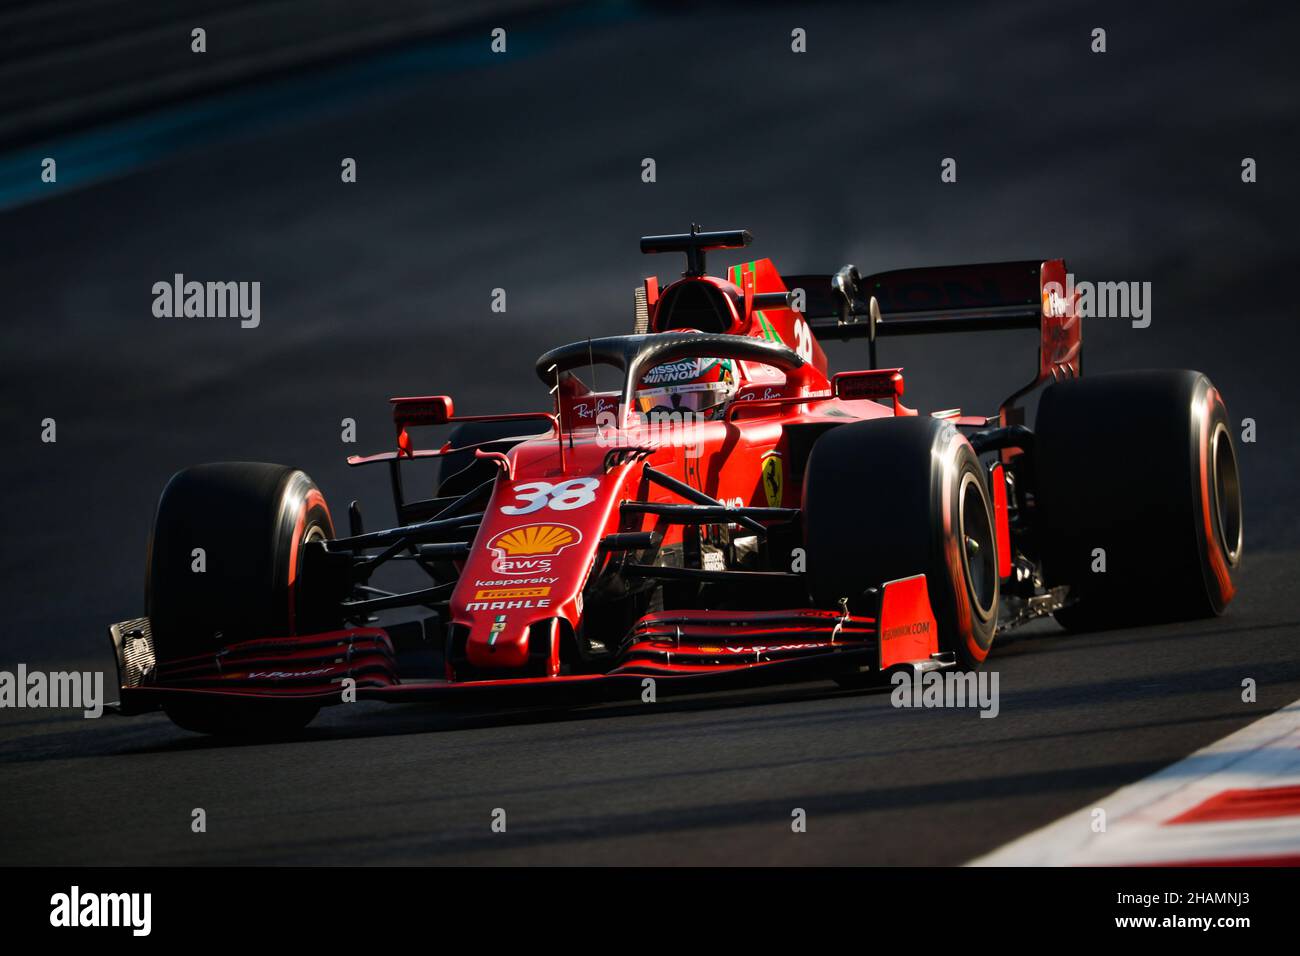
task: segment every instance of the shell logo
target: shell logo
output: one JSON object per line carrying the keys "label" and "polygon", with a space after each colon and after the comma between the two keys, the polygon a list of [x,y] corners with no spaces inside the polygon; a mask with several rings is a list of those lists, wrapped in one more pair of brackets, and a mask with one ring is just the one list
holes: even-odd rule
{"label": "shell logo", "polygon": [[499,534],[489,543],[488,547],[510,557],[556,555],[565,548],[581,540],[581,534],[575,529],[566,525],[544,524],[534,524],[516,528]]}

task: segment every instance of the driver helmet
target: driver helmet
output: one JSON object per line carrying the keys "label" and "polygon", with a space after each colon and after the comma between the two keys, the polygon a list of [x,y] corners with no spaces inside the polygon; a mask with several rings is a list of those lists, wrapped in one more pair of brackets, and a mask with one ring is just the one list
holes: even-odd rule
{"label": "driver helmet", "polygon": [[636,408],[643,415],[650,416],[657,413],[686,412],[698,413],[711,420],[719,414],[738,389],[736,369],[733,359],[688,357],[654,367],[645,374],[635,394]]}

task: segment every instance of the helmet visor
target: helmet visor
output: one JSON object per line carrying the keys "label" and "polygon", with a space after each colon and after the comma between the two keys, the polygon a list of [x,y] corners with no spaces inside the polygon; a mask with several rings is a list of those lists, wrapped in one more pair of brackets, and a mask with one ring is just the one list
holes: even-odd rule
{"label": "helmet visor", "polygon": [[691,358],[655,367],[647,372],[635,396],[637,410],[643,414],[680,412],[705,413],[726,403],[736,389],[733,363],[729,360]]}

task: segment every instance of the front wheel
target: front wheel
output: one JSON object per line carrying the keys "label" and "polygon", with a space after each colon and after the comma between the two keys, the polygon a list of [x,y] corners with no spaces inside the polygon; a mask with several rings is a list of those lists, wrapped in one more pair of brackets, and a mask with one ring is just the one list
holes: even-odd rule
{"label": "front wheel", "polygon": [[969,441],[952,426],[927,417],[874,419],[836,427],[815,441],[805,474],[803,509],[810,594],[817,605],[834,608],[845,597],[851,606],[875,611],[863,593],[893,580],[925,573],[941,649],[952,653],[968,669],[980,666],[990,651],[996,627],[1000,594],[993,513],[986,476]]}
{"label": "front wheel", "polygon": [[[338,625],[336,610],[320,605],[302,585],[303,549],[308,542],[334,537],[332,518],[322,493],[304,472],[276,464],[236,462],[199,465],[176,473],[163,491],[155,518],[146,577],[146,606],[160,662],[210,653],[242,640],[309,633]],[[313,718],[319,706],[295,701],[233,701],[197,698],[167,705],[167,712],[180,727],[207,733],[278,733],[302,727]]]}

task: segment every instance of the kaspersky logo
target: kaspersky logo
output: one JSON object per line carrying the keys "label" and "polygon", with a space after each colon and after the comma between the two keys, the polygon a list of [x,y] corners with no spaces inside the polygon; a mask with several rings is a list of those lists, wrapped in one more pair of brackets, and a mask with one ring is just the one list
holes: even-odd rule
{"label": "kaspersky logo", "polygon": [[525,575],[545,573],[551,570],[553,559],[566,548],[581,541],[581,533],[570,525],[540,523],[523,526],[499,533],[487,545],[493,553],[492,569],[494,573],[506,575]]}

